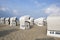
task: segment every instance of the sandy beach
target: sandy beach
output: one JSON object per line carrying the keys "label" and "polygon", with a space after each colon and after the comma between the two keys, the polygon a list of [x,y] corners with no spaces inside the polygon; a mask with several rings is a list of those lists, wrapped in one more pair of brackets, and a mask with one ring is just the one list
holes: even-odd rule
{"label": "sandy beach", "polygon": [[46,26],[40,27],[36,25],[35,25],[32,27],[30,28],[32,29],[22,30],[18,27],[20,26],[14,26],[4,25],[0,25],[0,40],[60,40],[60,38],[50,37],[46,35],[47,33],[47,27]]}

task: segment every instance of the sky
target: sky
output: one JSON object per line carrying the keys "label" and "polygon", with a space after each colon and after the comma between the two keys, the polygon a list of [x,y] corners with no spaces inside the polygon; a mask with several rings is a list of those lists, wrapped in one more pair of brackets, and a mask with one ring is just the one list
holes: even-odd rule
{"label": "sky", "polygon": [[33,17],[33,18],[46,17],[50,15],[51,14],[60,14],[60,0],[0,0],[0,17],[17,17],[18,18],[25,15],[29,15]]}

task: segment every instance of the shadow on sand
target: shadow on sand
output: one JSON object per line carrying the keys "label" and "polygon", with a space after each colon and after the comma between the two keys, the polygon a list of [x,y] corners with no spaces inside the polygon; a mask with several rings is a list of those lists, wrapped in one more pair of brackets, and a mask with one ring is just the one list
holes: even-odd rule
{"label": "shadow on sand", "polygon": [[0,31],[0,37],[6,36],[7,35],[11,33],[12,32],[18,31],[18,29],[10,29],[12,30],[8,30]]}
{"label": "shadow on sand", "polygon": [[39,39],[35,39],[38,40],[56,40],[53,38],[41,38]]}

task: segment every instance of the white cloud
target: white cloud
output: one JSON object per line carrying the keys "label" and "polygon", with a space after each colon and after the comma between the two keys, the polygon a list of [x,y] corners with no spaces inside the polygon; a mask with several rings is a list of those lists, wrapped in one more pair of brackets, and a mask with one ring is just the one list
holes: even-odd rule
{"label": "white cloud", "polygon": [[0,8],[0,10],[5,11],[6,11],[6,8],[2,7],[4,8]]}
{"label": "white cloud", "polygon": [[7,12],[11,14],[17,16],[15,15],[19,15],[18,10],[14,9],[11,9],[7,7],[2,6],[1,8],[0,6],[0,11]]}
{"label": "white cloud", "polygon": [[17,13],[17,10],[13,10],[13,13]]}
{"label": "white cloud", "polygon": [[34,4],[38,7],[40,7],[41,4],[37,1],[34,1]]}
{"label": "white cloud", "polygon": [[34,3],[36,6],[36,7],[40,8],[38,7],[42,7],[46,5],[46,3],[40,3],[39,1],[35,0]]}
{"label": "white cloud", "polygon": [[2,11],[6,11],[10,9],[7,7],[0,7],[1,12]]}
{"label": "white cloud", "polygon": [[48,8],[46,8],[44,12],[47,14],[60,14],[60,7],[59,7],[55,5],[53,5],[49,6]]}
{"label": "white cloud", "polygon": [[12,10],[12,11],[14,15],[18,15],[18,10]]}

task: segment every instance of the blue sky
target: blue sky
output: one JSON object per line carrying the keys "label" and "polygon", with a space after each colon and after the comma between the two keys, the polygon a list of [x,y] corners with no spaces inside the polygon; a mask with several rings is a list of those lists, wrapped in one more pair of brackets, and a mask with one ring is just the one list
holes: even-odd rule
{"label": "blue sky", "polygon": [[24,15],[29,15],[35,18],[44,17],[46,17],[51,14],[60,14],[60,0],[0,0],[0,17],[11,17],[15,16],[19,18],[20,17]]}

